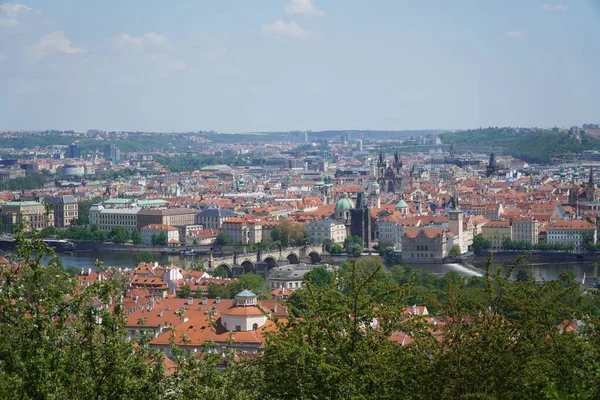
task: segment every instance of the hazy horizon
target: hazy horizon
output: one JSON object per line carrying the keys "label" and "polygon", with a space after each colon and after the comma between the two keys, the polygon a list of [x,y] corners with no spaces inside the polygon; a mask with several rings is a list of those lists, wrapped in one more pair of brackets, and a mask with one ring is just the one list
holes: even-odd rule
{"label": "hazy horizon", "polygon": [[69,0],[0,2],[0,130],[93,129],[125,131],[178,132],[203,130],[230,133],[342,130],[460,130],[492,126],[537,127],[563,127],[600,122],[600,82],[596,71],[600,61],[600,15],[597,0],[546,1],[491,0],[487,2],[436,0],[418,3],[405,0],[356,1],[282,0],[260,3],[244,1],[176,3],[138,0],[111,4]]}

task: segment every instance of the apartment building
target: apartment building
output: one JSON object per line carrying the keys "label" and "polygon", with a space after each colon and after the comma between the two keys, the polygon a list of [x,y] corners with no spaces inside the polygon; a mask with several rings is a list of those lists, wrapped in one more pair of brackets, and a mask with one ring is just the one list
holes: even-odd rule
{"label": "apartment building", "polygon": [[539,233],[539,221],[532,217],[521,217],[512,219],[513,240],[523,242],[531,243],[532,245],[538,243]]}
{"label": "apartment building", "polygon": [[231,210],[218,208],[210,208],[202,211],[196,215],[196,224],[201,225],[206,229],[220,229],[224,222],[231,218],[237,217],[237,214]]}
{"label": "apartment building", "polygon": [[330,240],[334,243],[342,243],[345,241],[347,232],[345,224],[341,223],[333,219],[327,218],[325,219],[312,221],[304,225],[309,239],[313,243],[322,243],[326,240]]}
{"label": "apartment building", "polygon": [[146,245],[152,245],[152,239],[155,235],[157,236],[163,233],[167,236],[167,245],[171,246],[180,244],[179,232],[178,228],[170,225],[162,224],[150,224],[141,228],[140,230],[142,238],[142,243]]}
{"label": "apartment building", "polygon": [[248,221],[241,218],[232,218],[222,224],[221,231],[231,239],[231,244],[235,245],[240,244],[244,245],[248,244],[261,243],[263,236],[262,225],[258,222]]}
{"label": "apartment building", "polygon": [[41,198],[40,201],[45,204],[49,204],[53,207],[54,215],[54,226],[62,228],[70,226],[73,220],[78,219],[78,203],[74,196],[70,195],[63,196],[46,196]]}
{"label": "apartment building", "polygon": [[90,225],[97,225],[100,230],[105,231],[109,231],[115,227],[121,226],[130,232],[132,232],[138,229],[137,214],[140,210],[140,207],[123,208],[106,208],[100,204],[96,204],[91,207],[89,213],[89,219]]}
{"label": "apartment building", "polygon": [[597,240],[597,235],[596,226],[584,220],[560,220],[552,223],[547,229],[547,243],[554,244],[560,244],[567,245],[571,243],[575,245],[575,249],[580,250],[584,248],[584,244],[588,240],[595,244]]}
{"label": "apartment building", "polygon": [[509,221],[491,221],[482,226],[482,236],[491,242],[493,248],[502,248],[504,240],[507,238],[513,239],[513,228]]}
{"label": "apartment building", "polygon": [[187,208],[173,208],[151,209],[146,209],[142,208],[137,215],[137,224],[139,231],[143,227],[152,224],[173,226],[179,229],[179,240],[183,241],[186,235],[188,225],[189,226],[196,226],[195,223],[196,217],[198,210]]}

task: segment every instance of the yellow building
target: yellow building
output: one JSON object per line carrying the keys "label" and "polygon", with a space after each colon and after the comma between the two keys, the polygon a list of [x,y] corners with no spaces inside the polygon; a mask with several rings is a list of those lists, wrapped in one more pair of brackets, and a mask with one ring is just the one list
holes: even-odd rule
{"label": "yellow building", "polygon": [[3,204],[0,213],[0,218],[2,222],[2,231],[11,233],[16,226],[23,224],[25,229],[40,230],[48,226],[54,226],[54,212],[52,207],[45,207],[45,205],[34,201],[23,201],[19,202],[10,202]]}
{"label": "yellow building", "polygon": [[513,239],[513,231],[512,226],[509,221],[491,221],[482,226],[482,236],[491,242],[493,248],[502,248],[503,241],[507,238]]}

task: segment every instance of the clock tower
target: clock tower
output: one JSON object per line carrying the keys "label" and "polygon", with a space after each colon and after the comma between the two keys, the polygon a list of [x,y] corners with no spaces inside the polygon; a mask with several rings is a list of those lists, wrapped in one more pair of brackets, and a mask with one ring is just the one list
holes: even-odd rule
{"label": "clock tower", "polygon": [[452,200],[453,204],[452,209],[448,210],[448,215],[449,219],[448,228],[457,236],[461,249],[461,253],[464,253],[465,251],[462,244],[463,234],[463,211],[459,209],[458,197],[455,193]]}

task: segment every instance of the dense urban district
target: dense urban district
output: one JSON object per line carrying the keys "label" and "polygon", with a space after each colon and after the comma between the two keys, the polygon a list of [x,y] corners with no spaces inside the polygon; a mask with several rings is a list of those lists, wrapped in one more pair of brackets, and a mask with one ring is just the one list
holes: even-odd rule
{"label": "dense urban district", "polygon": [[[433,399],[567,399],[600,398],[600,302],[598,279],[600,212],[600,126],[592,124],[568,128],[489,128],[466,131],[313,131],[224,134],[212,132],[167,133],[76,131],[0,132],[0,247],[5,251],[0,260],[0,398],[47,399]],[[589,262],[592,273],[579,276],[566,266],[557,279],[547,280],[533,274],[530,259],[544,263]],[[92,252],[98,261],[81,269],[63,265],[62,253]],[[125,268],[103,264],[106,253],[135,253],[138,263]],[[474,268],[476,258],[487,260],[487,269]],[[428,273],[424,267],[434,265],[443,273]],[[459,274],[451,265],[459,265],[468,274]]]}

